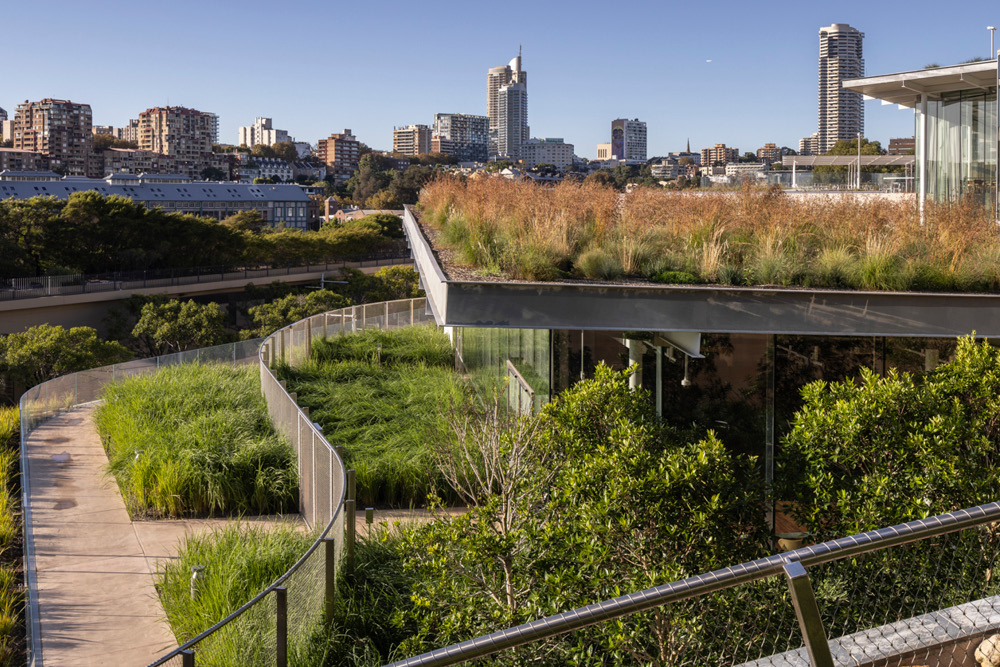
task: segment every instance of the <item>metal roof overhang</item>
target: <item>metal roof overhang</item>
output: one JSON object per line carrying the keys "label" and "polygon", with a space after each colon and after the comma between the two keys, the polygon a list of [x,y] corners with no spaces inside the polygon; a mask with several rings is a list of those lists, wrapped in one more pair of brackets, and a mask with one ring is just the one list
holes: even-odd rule
{"label": "metal roof overhang", "polygon": [[843,88],[861,93],[867,97],[882,100],[887,104],[896,104],[913,109],[919,102],[922,94],[927,93],[930,99],[938,99],[944,93],[968,90],[986,90],[995,89],[997,85],[997,60],[988,60],[979,62],[893,74],[846,80],[842,83]]}
{"label": "metal roof overhang", "polygon": [[635,285],[579,283],[475,282],[447,280],[408,206],[404,214],[404,227],[429,302],[439,326],[669,332],[740,333],[835,336],[953,337],[975,333],[981,337],[1000,337],[1000,295],[876,292],[750,287]]}

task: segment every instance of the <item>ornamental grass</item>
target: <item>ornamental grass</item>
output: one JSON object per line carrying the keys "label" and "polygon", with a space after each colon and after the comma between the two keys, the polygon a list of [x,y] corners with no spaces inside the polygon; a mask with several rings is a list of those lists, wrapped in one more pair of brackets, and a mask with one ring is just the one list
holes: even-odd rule
{"label": "ornamental grass", "polygon": [[566,279],[616,280],[635,279],[666,283],[697,283],[750,286],[779,286],[871,290],[991,292],[1000,286],[1000,234],[988,210],[969,199],[956,203],[928,203],[922,221],[914,198],[906,201],[848,195],[794,197],[778,189],[747,186],[736,192],[678,192],[642,187],[625,194],[599,184],[564,182],[552,187],[498,178],[469,179],[441,178],[425,186],[419,203],[423,222],[438,230],[437,242],[454,250],[458,261],[484,274],[502,275],[515,280],[547,281]]}
{"label": "ornamental grass", "polygon": [[104,403],[96,413],[96,423],[109,458],[110,470],[117,480],[129,512],[134,516],[169,517],[215,515],[266,514],[297,510],[298,481],[294,452],[272,427],[261,392],[258,367],[238,368],[222,365],[186,364],[163,369],[151,375],[134,377],[109,385],[103,393]]}

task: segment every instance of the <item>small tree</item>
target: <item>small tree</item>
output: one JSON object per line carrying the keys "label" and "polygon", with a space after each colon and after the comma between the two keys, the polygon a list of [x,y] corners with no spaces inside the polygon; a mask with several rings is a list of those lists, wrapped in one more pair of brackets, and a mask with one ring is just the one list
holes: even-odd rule
{"label": "small tree", "polygon": [[162,303],[151,302],[144,305],[138,321],[132,331],[133,336],[145,347],[150,356],[154,356],[201,347],[205,347],[223,343],[227,339],[225,328],[226,315],[217,303],[199,304],[193,301],[170,300]]}
{"label": "small tree", "polygon": [[45,324],[33,327],[25,331],[0,337],[0,373],[4,378],[8,391],[14,387],[27,388],[62,375],[100,366],[121,362],[131,358],[131,354],[118,342],[100,340],[95,329],[88,327],[76,327],[69,329]]}

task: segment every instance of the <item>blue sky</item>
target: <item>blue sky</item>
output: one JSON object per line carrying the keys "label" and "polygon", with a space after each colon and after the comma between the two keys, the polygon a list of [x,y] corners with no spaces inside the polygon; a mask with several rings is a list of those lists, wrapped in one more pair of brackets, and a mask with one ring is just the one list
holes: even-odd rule
{"label": "blue sky", "polygon": [[[221,140],[235,143],[237,128],[265,115],[298,139],[312,142],[348,127],[372,148],[391,148],[392,126],[431,122],[435,112],[486,113],[486,69],[510,61],[521,43],[529,84],[529,121],[533,136],[564,137],[581,156],[594,157],[597,143],[610,141],[610,120],[623,116],[647,121],[650,156],[682,149],[689,137],[694,150],[722,142],[746,152],[769,142],[796,147],[799,139],[817,129],[818,28],[833,23],[848,23],[863,31],[868,75],[922,68],[927,63],[951,64],[989,53],[989,25],[1000,25],[1000,4],[976,0],[949,4],[937,2],[686,1],[507,3],[499,14],[490,11],[501,3],[439,1],[395,2],[173,0],[168,3],[52,1],[5,3],[0,60],[8,64],[0,83],[0,106],[12,113],[18,101],[55,97],[91,104],[96,124],[122,125],[148,107],[173,103],[219,113]],[[887,144],[890,137],[913,135],[913,112],[866,102],[866,135]]]}

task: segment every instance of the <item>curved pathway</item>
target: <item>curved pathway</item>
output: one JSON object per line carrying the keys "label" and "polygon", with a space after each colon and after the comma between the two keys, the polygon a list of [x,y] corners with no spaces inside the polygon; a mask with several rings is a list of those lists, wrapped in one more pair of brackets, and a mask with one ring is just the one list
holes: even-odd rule
{"label": "curved pathway", "polygon": [[228,520],[152,521],[131,522],[115,480],[105,472],[108,461],[92,420],[93,404],[62,413],[37,427],[28,438],[29,504],[32,530],[27,539],[33,540],[38,604],[32,608],[40,624],[41,654],[36,656],[35,667],[94,666],[143,667],[177,645],[153,585],[158,560],[174,557],[185,536],[223,526]]}

